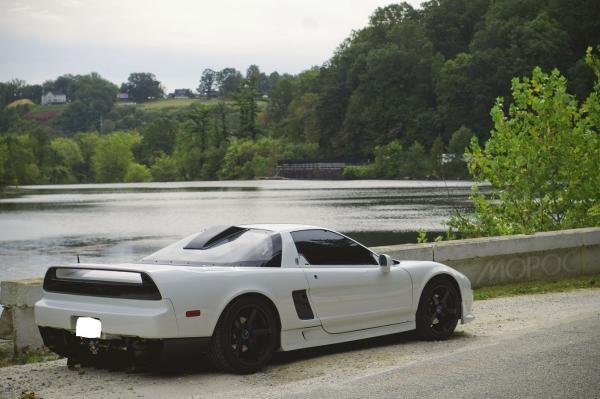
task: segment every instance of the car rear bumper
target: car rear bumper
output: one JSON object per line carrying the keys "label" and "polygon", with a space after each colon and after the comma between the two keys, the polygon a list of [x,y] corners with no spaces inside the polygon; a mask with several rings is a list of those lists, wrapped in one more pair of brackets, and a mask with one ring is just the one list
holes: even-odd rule
{"label": "car rear bumper", "polygon": [[137,365],[166,365],[179,364],[191,358],[196,359],[205,353],[211,341],[210,337],[188,338],[148,339],[134,337],[120,337],[112,339],[91,339],[78,337],[68,330],[49,327],[38,327],[45,346],[61,356],[69,358],[70,362],[90,365],[105,366],[109,368],[133,367]]}
{"label": "car rear bumper", "polygon": [[38,326],[65,330],[74,333],[78,317],[91,317],[101,320],[101,339],[111,339],[117,337],[135,337],[153,339],[176,338],[178,334],[177,323],[172,303],[169,299],[153,300],[141,300],[89,297],[77,295],[44,293],[44,297],[35,304],[35,321]]}

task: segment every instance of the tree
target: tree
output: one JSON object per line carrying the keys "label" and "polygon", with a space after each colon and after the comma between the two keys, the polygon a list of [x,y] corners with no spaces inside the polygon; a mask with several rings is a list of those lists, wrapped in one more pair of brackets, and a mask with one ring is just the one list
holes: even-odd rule
{"label": "tree", "polygon": [[153,163],[154,159],[163,154],[170,155],[174,149],[176,137],[179,130],[179,124],[175,119],[168,117],[161,117],[141,127],[142,140],[138,149],[138,159],[142,162],[148,164]]}
{"label": "tree", "polygon": [[467,179],[469,175],[466,162],[465,161],[465,150],[469,147],[471,140],[475,138],[474,134],[469,128],[462,126],[453,133],[448,144],[448,148],[449,158],[448,162],[444,164],[444,174],[446,178],[461,179]]}
{"label": "tree", "polygon": [[141,136],[136,132],[114,132],[99,139],[95,152],[91,159],[96,181],[100,183],[109,182],[123,182],[130,167],[134,160],[132,148],[141,141]]}
{"label": "tree", "polygon": [[200,84],[197,90],[199,94],[207,97],[211,97],[213,96],[216,83],[217,74],[214,70],[210,69],[204,69],[200,80]]}
{"label": "tree", "polygon": [[240,111],[240,125],[239,132],[241,137],[249,137],[253,139],[256,137],[258,130],[256,123],[256,116],[258,111],[256,103],[256,87],[252,80],[245,79],[240,90],[237,97],[237,101]]}
{"label": "tree", "polygon": [[42,183],[42,179],[41,172],[36,160],[35,150],[38,146],[36,139],[30,134],[9,135],[6,140],[6,146],[8,150],[8,160],[6,164],[7,168],[5,176],[8,182],[17,185]]}
{"label": "tree", "polygon": [[294,97],[294,89],[293,82],[291,77],[282,77],[277,79],[277,81],[271,93],[269,103],[267,107],[267,114],[271,122],[277,123],[282,121],[288,111],[288,107]]}
{"label": "tree", "polygon": [[67,74],[60,76],[54,81],[48,81],[43,84],[44,91],[56,91],[64,93],[68,99],[72,99],[77,89],[77,85],[78,77],[71,74]]}
{"label": "tree", "polygon": [[442,160],[443,155],[445,151],[444,150],[444,144],[443,140],[441,136],[437,136],[432,145],[429,154],[430,163],[434,176],[438,178],[445,177],[443,173]]}
{"label": "tree", "polygon": [[100,136],[95,132],[91,133],[82,133],[76,134],[73,138],[77,143],[81,151],[83,161],[79,166],[75,167],[76,173],[80,181],[85,182],[94,182],[95,180],[92,158],[100,140]]}
{"label": "tree", "polygon": [[430,173],[431,166],[424,147],[419,143],[415,141],[408,149],[405,153],[403,161],[403,176],[420,179],[427,177]]}
{"label": "tree", "polygon": [[0,136],[0,190],[9,183],[7,173],[7,165],[9,158],[8,146],[5,142],[4,138]]}
{"label": "tree", "polygon": [[121,84],[121,91],[128,93],[131,98],[136,102],[145,102],[154,99],[161,98],[164,96],[164,92],[160,82],[157,80],[155,75],[151,73],[131,73],[128,78],[128,82]]}
{"label": "tree", "polygon": [[68,132],[72,132],[90,130],[100,130],[103,120],[113,107],[118,89],[117,86],[103,78],[98,73],[92,73],[88,75],[79,75],[74,77],[70,87],[71,93],[71,102],[66,110],[60,117],[60,123],[64,130]]}
{"label": "tree", "polygon": [[228,97],[239,90],[243,78],[240,72],[234,68],[226,68],[216,73],[216,81],[219,93],[221,97]]}
{"label": "tree", "polygon": [[248,84],[252,85],[254,90],[258,91],[259,86],[259,82],[261,78],[261,73],[260,69],[257,65],[253,64],[247,68],[247,69],[245,78]]}
{"label": "tree", "polygon": [[76,168],[83,163],[83,158],[81,150],[75,140],[69,138],[59,137],[54,139],[49,143],[53,154],[53,158],[51,162],[50,173],[49,179],[53,183],[73,183],[77,182],[77,178],[75,174]]}
{"label": "tree", "polygon": [[[600,175],[597,170],[600,163],[600,83],[597,82],[594,90],[582,105],[574,96],[566,92],[567,80],[556,70],[546,74],[536,67],[531,78],[513,79],[512,84],[513,101],[505,115],[503,99],[498,99],[491,113],[494,126],[491,136],[482,149],[474,139],[469,150],[469,170],[476,182],[489,182],[492,192],[488,197],[480,193],[475,186],[472,197],[475,207],[473,217],[457,216],[448,223],[451,227],[471,236],[525,233],[600,225],[600,217],[591,212],[600,202]],[[596,76],[600,79],[600,64],[588,53],[588,64],[595,69]]]}
{"label": "tree", "polygon": [[314,157],[316,150],[316,146],[312,145],[287,143],[283,140],[270,137],[261,137],[256,140],[252,140],[245,138],[232,140],[223,157],[218,175],[219,179],[249,179],[260,176],[273,176],[275,173],[277,161],[283,159],[310,159]]}
{"label": "tree", "polygon": [[151,173],[147,166],[138,163],[132,162],[128,166],[123,181],[126,182],[146,182],[151,181],[152,177]]}
{"label": "tree", "polygon": [[158,158],[150,168],[151,173],[153,181],[175,181],[180,180],[180,175],[178,165],[176,159],[173,157],[163,154]]}

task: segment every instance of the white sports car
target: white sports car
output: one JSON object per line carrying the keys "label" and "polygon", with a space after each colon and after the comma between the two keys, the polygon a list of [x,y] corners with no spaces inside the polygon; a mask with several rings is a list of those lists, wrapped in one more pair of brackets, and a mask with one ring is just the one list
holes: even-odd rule
{"label": "white sports car", "polygon": [[77,264],[49,268],[44,279],[43,296],[35,305],[35,317],[45,344],[60,355],[68,357],[70,365],[100,363],[116,353],[138,362],[185,344],[204,351],[217,368],[240,373],[252,373],[266,366],[275,350],[286,351],[356,340],[414,330],[425,340],[444,340],[452,334],[459,320],[463,323],[471,321],[472,292],[470,282],[463,274],[442,264],[428,261],[396,261],[385,255],[379,255],[342,234],[316,226],[271,224],[212,227],[179,241],[135,263],[109,265],[97,264]]}

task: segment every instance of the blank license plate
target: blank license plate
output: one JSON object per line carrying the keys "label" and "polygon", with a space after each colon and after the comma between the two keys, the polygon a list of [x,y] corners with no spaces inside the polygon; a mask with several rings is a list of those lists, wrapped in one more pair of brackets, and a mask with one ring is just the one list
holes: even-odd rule
{"label": "blank license plate", "polygon": [[100,338],[101,334],[101,321],[97,319],[88,317],[78,317],[76,323],[76,336],[86,338]]}

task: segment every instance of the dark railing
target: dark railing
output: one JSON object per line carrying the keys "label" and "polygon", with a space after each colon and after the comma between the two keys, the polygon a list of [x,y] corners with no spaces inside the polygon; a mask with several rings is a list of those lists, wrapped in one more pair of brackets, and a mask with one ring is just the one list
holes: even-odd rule
{"label": "dark railing", "polygon": [[346,164],[342,162],[316,162],[314,163],[304,163],[282,164],[277,165],[276,172],[276,176],[280,177],[298,179],[341,179],[343,176],[343,171]]}

